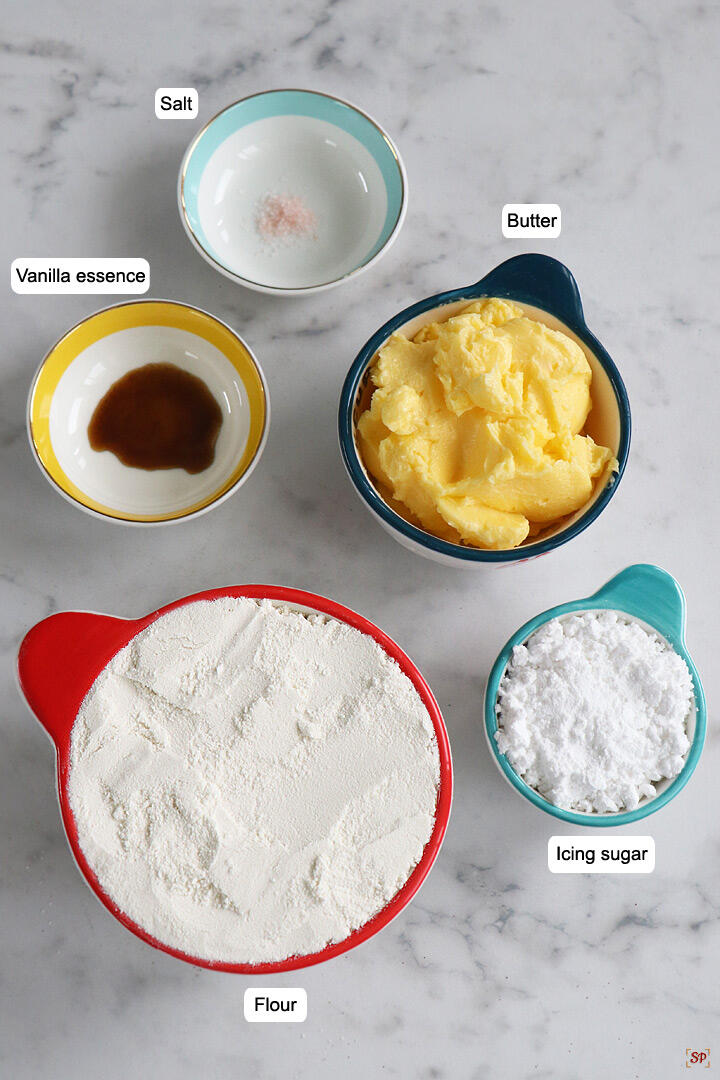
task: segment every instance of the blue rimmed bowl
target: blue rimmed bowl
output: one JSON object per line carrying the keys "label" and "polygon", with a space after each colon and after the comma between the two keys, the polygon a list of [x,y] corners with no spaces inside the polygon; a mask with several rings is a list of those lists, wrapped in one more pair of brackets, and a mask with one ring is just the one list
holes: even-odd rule
{"label": "blue rimmed bowl", "polygon": [[[399,232],[407,207],[407,181],[404,166],[391,139],[377,123],[354,105],[329,95],[310,90],[286,89],[258,93],[231,104],[209,121],[189,144],[179,172],[178,197],[180,216],[188,236],[201,255],[221,273],[243,285],[262,292],[288,295],[314,292],[340,284],[370,267],[389,247]],[[309,213],[304,230],[269,233],[262,228],[262,213],[268,199],[297,199]]]}
{"label": "blue rimmed bowl", "polygon": [[[607,351],[587,327],[577,284],[569,269],[555,259],[539,254],[523,254],[504,262],[474,285],[436,294],[406,308],[383,325],[360,350],[344,382],[339,405],[339,437],[342,456],[348,475],[363,503],[380,524],[404,546],[424,556],[449,565],[482,566],[505,565],[526,560],[549,552],[579,535],[600,515],[614,494],[625,469],[630,445],[631,419],[627,393],[619,371]],[[378,351],[395,331],[412,337],[425,325],[452,317],[467,304],[484,296],[510,299],[518,303],[529,316],[567,334],[582,347],[592,370],[592,409],[584,430],[597,442],[611,448],[620,466],[612,477],[597,485],[588,503],[554,529],[546,530],[537,538],[511,550],[486,550],[449,542],[424,531],[397,513],[380,494],[364,465],[356,440],[356,423],[361,413],[368,407],[372,391],[370,368]]]}
{"label": "blue rimmed bowl", "polygon": [[[547,813],[570,824],[582,826],[616,826],[632,824],[655,812],[672,800],[688,782],[699,760],[704,743],[707,723],[706,703],[700,678],[685,643],[686,608],[684,595],[677,581],[663,569],[649,564],[635,564],[622,571],[591,596],[556,606],[540,614],[521,627],[504,646],[491,671],[486,688],[484,707],[484,727],[491,754],[502,775],[519,794]],[[689,669],[693,684],[694,704],[687,721],[687,734],[691,745],[681,771],[674,779],[657,782],[655,797],[642,800],[635,810],[604,814],[574,812],[554,806],[521,778],[498,749],[495,734],[498,729],[497,704],[499,688],[514,647],[525,643],[533,632],[550,620],[573,613],[599,610],[612,610],[628,615],[658,634],[682,657]]]}

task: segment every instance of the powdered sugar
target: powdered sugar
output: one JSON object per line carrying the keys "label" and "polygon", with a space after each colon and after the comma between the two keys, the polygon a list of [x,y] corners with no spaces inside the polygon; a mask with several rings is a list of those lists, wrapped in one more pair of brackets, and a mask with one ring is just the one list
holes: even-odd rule
{"label": "powdered sugar", "polygon": [[263,602],[231,598],[182,606],[153,623],[114,658],[88,693],[73,727],[68,791],[82,849],[105,891],[133,920],[164,943],[193,956],[229,962],[259,963],[313,952],[346,937],[382,909],[409,877],[432,833],[439,778],[439,750],[430,718],[411,681],[370,637],[332,619],[304,615]]}
{"label": "powdered sugar", "polygon": [[664,640],[628,616],[613,611],[581,612],[549,621],[532,634],[525,644],[515,647],[499,688],[497,745],[517,773],[553,804],[569,810],[608,813],[637,807],[641,799],[656,796],[655,782],[675,777],[681,770],[690,745],[686,726],[694,700],[688,665]]}

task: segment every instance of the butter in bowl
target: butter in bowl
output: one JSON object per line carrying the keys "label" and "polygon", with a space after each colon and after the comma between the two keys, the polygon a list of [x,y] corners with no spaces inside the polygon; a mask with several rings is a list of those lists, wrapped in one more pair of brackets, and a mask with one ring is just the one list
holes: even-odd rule
{"label": "butter in bowl", "polygon": [[401,543],[428,556],[452,563],[497,563],[529,558],[565,542],[591,523],[610,498],[623,471],[629,446],[630,418],[626,392],[614,363],[585,325],[577,287],[568,270],[554,260],[532,254],[508,261],[473,287],[428,298],[389,321],[362,350],[346,381],[340,409],[340,441],[348,473],[367,506]]}

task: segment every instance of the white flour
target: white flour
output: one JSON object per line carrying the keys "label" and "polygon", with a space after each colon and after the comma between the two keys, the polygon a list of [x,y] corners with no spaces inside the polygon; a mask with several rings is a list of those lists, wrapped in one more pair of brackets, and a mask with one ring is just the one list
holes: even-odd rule
{"label": "white flour", "polygon": [[655,782],[678,775],[688,750],[687,721],[694,701],[690,673],[683,659],[663,640],[620,612],[585,612],[552,620],[532,634],[526,644],[515,647],[499,689],[497,745],[516,772],[553,804],[569,810],[603,813],[634,809],[642,798],[656,795]]}
{"label": "white flour", "polygon": [[380,911],[406,881],[421,856],[433,828],[439,777],[438,747],[430,717],[410,680],[371,638],[338,621],[303,615],[263,602],[230,598],[186,605],[159,619],[123,649],[100,675],[82,705],[72,733],[69,794],[82,849],[105,891],[134,921],[165,944],[200,958],[242,963],[277,961],[342,940]]}

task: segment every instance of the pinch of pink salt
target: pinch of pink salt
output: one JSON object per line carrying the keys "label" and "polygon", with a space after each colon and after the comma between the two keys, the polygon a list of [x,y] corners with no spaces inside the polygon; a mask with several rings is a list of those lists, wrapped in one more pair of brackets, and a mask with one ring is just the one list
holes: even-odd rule
{"label": "pinch of pink salt", "polygon": [[255,222],[257,230],[264,239],[270,240],[300,238],[315,234],[317,222],[315,215],[300,196],[268,194],[259,201]]}

